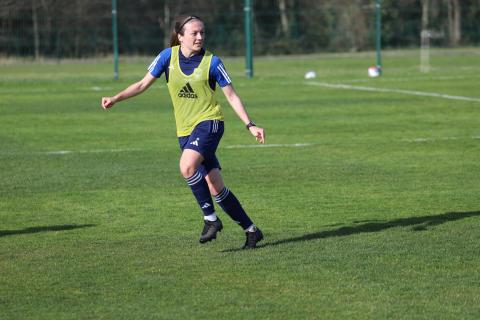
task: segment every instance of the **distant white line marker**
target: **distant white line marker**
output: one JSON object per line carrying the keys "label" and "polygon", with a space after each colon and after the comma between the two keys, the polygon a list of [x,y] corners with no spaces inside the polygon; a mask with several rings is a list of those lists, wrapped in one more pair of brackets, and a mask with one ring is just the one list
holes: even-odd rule
{"label": "distant white line marker", "polygon": [[80,150],[76,151],[66,150],[51,151],[43,152],[39,152],[40,154],[55,155],[62,155],[78,153],[80,154],[91,153],[115,153],[126,152],[143,151],[143,149],[135,149],[131,148],[133,149],[107,149],[87,150]]}
{"label": "distant white line marker", "polygon": [[388,93],[398,93],[412,95],[421,96],[434,97],[453,100],[469,101],[476,102],[480,102],[480,98],[467,97],[461,96],[456,96],[436,93],[417,91],[398,89],[380,88],[372,87],[358,86],[342,84],[336,84],[321,82],[306,82],[306,84],[323,87],[337,89],[341,89],[363,91],[377,92]]}
{"label": "distant white line marker", "polygon": [[72,151],[65,150],[62,150],[58,151],[53,151],[47,152],[43,152],[44,154],[53,155],[63,155],[72,153]]}
{"label": "distant white line marker", "polygon": [[[416,143],[427,142],[444,141],[453,140],[468,139],[468,136],[467,138],[449,137],[443,137],[439,138],[421,138],[407,139],[403,139],[401,140],[405,142]],[[476,140],[476,139],[480,139],[480,136],[472,136],[469,138]]]}
{"label": "distant white line marker", "polygon": [[[108,149],[86,150],[81,150],[77,151],[65,150],[54,151],[42,152],[40,153],[51,155],[61,155],[77,153],[115,153],[126,152],[147,151],[144,149],[137,149],[131,148],[133,149]],[[263,144],[233,145],[229,145],[222,148],[228,149],[251,148],[291,148],[306,147],[314,145],[314,143],[297,143],[293,144]]]}
{"label": "distant white line marker", "polygon": [[[46,151],[42,151],[34,152],[34,154],[41,155],[54,155],[61,156],[71,154],[80,154],[103,153],[113,153],[132,152],[147,151],[151,151],[152,149],[126,148],[124,149],[103,149],[81,150],[73,151],[75,150],[64,150]],[[293,144],[259,144],[237,145],[229,145],[222,148],[229,149],[254,148],[298,148],[312,146],[316,143],[295,143]],[[0,151],[0,156],[9,155],[27,155],[22,153],[8,153],[10,152],[2,153]]]}
{"label": "distant white line marker", "polygon": [[314,143],[296,143],[294,144],[264,144],[234,145],[225,146],[224,148],[227,149],[251,148],[291,148],[306,147],[314,145]]}

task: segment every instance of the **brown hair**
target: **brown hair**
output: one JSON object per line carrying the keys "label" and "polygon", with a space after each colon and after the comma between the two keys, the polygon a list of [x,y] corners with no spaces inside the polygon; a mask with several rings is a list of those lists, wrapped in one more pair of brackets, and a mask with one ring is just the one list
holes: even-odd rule
{"label": "brown hair", "polygon": [[197,16],[193,15],[183,15],[176,17],[176,18],[172,29],[170,41],[170,46],[172,47],[180,44],[178,38],[178,34],[183,35],[184,33],[184,28],[185,24],[193,20],[198,20],[202,22],[203,22],[203,20]]}

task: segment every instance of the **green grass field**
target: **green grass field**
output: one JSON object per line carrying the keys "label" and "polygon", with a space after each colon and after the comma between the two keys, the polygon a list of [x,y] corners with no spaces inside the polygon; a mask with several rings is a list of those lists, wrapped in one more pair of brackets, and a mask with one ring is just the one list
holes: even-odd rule
{"label": "green grass field", "polygon": [[[201,213],[178,170],[179,153],[170,101],[163,77],[144,94],[104,112],[100,107],[101,96],[111,95],[143,77],[151,58],[121,60],[120,80],[115,82],[110,61],[24,63],[4,60],[0,66],[0,319],[427,319],[480,319],[480,53],[479,49],[433,50],[429,74],[419,73],[419,51],[384,52],[382,78],[367,78],[367,68],[374,63],[374,53],[270,58],[257,58],[254,80],[243,77],[243,59],[224,59],[236,88],[256,122],[266,128],[268,146],[260,149],[219,93],[226,117],[226,132],[218,151],[226,183],[267,236],[258,250],[238,250],[245,240],[242,230],[220,211],[225,228],[216,241],[202,246],[197,241],[202,227]],[[318,77],[309,81],[302,78],[307,70],[316,70]]]}

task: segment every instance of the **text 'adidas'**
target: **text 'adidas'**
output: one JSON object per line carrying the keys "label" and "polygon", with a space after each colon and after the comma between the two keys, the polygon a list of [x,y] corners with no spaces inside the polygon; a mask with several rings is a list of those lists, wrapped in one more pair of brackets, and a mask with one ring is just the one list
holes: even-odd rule
{"label": "text 'adidas'", "polygon": [[187,83],[180,91],[178,94],[178,97],[182,98],[186,98],[197,99],[198,97],[189,83]]}

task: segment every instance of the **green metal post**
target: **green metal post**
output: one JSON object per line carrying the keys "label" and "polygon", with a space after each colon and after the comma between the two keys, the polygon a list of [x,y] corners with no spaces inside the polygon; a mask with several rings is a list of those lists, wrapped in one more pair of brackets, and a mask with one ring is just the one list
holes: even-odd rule
{"label": "green metal post", "polygon": [[118,52],[118,40],[117,19],[117,0],[112,0],[112,26],[113,40],[114,72],[114,80],[118,80],[119,76],[118,65],[119,64],[118,59],[119,61]]}
{"label": "green metal post", "polygon": [[252,0],[245,0],[244,12],[245,20],[245,40],[246,50],[245,54],[246,58],[246,75],[249,79],[253,77],[253,39],[252,16]]}
{"label": "green metal post", "polygon": [[381,52],[381,0],[376,0],[375,8],[376,14],[376,44],[376,66],[380,75],[382,73]]}

